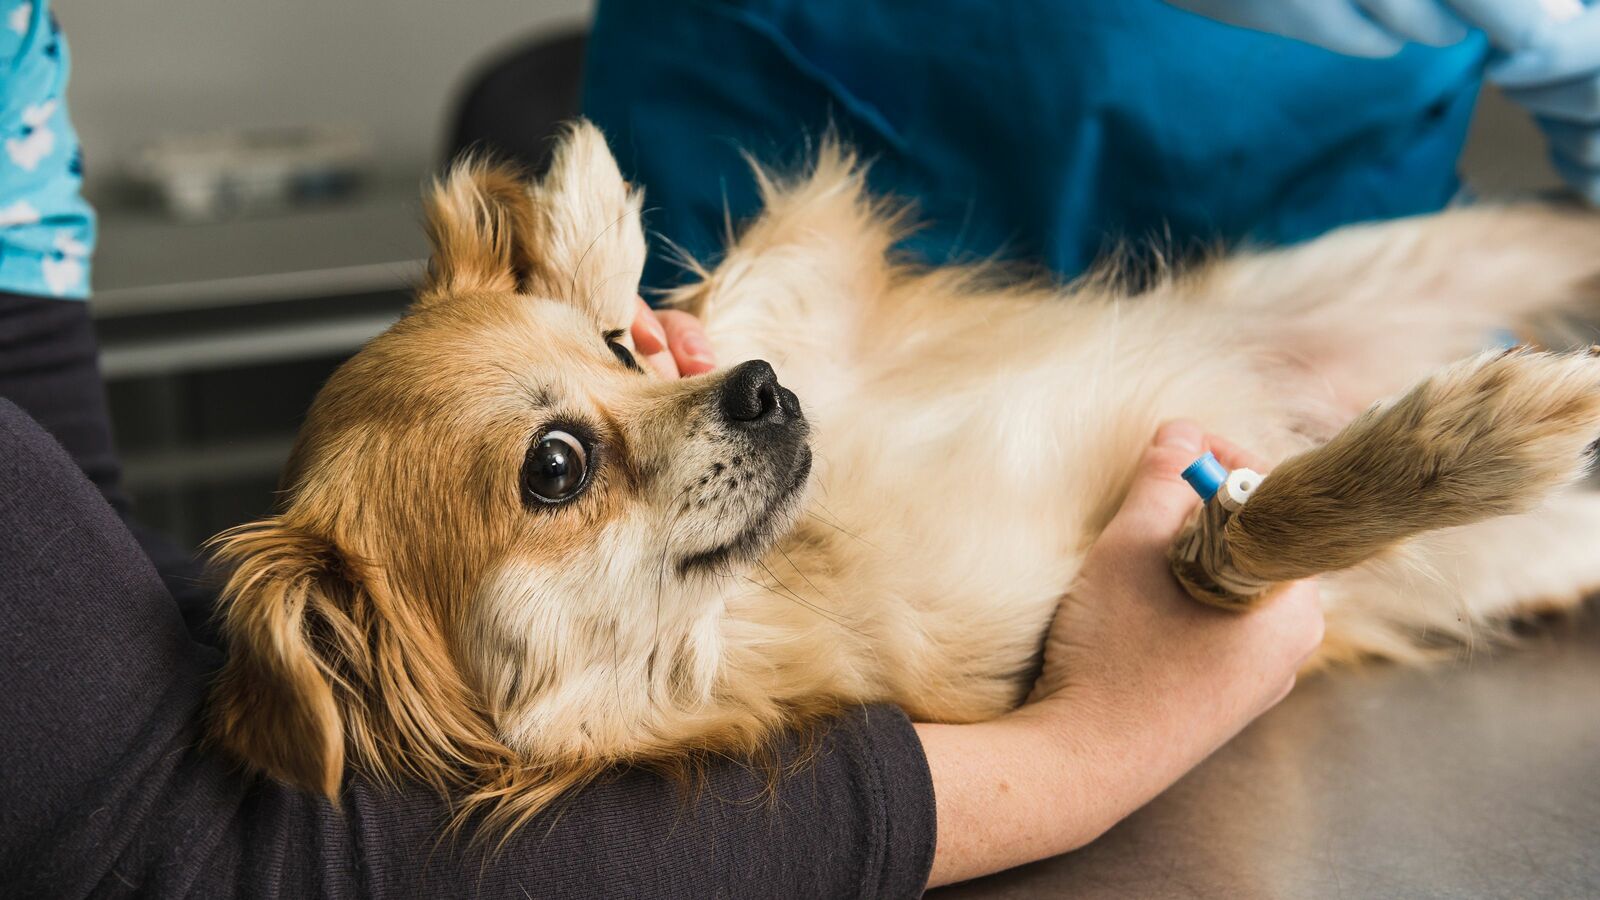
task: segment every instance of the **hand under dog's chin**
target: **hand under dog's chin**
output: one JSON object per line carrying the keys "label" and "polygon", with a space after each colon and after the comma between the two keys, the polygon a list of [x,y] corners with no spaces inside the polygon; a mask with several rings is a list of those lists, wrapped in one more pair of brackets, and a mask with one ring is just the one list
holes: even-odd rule
{"label": "hand under dog's chin", "polygon": [[809,481],[813,459],[809,446],[802,446],[792,467],[774,485],[738,531],[732,536],[706,549],[691,552],[679,559],[678,570],[680,577],[726,573],[730,566],[754,562],[766,553],[794,526],[803,506],[803,500]]}

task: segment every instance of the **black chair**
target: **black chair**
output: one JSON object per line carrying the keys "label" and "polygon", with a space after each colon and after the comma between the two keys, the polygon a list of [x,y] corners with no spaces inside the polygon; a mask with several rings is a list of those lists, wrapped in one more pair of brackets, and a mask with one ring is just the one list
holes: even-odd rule
{"label": "black chair", "polygon": [[548,31],[479,67],[455,106],[446,159],[451,160],[463,152],[478,152],[521,164],[534,173],[540,173],[548,166],[553,137],[560,125],[579,114],[586,28],[577,27],[558,31]]}

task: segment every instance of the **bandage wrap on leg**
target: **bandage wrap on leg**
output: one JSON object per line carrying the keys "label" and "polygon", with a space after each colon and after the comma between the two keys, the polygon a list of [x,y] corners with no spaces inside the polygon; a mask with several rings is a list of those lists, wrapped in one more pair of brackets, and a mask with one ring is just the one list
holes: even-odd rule
{"label": "bandage wrap on leg", "polygon": [[1246,576],[1235,568],[1225,538],[1226,527],[1264,477],[1247,467],[1227,472],[1209,451],[1184,471],[1183,476],[1205,502],[1192,515],[1170,550],[1173,572],[1185,589],[1198,600],[1225,608],[1243,608],[1272,585]]}

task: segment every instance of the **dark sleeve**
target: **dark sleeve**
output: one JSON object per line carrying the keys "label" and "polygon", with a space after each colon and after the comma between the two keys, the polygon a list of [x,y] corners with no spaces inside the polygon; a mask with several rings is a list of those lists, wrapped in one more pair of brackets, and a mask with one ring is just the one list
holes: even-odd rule
{"label": "dark sleeve", "polygon": [[11,400],[57,440],[129,528],[175,598],[193,634],[206,643],[217,643],[210,619],[214,597],[197,556],[134,518],[131,505],[121,486],[121,472],[98,364],[98,346],[86,301],[24,296],[0,292],[0,398]]}
{"label": "dark sleeve", "polygon": [[115,510],[122,514],[129,504],[120,486],[120,469],[114,448],[104,389],[98,367],[98,349],[86,301],[32,297],[0,292],[0,396],[12,401],[56,439]]}
{"label": "dark sleeve", "polygon": [[733,762],[715,764],[691,793],[642,771],[626,772],[567,798],[495,849],[475,850],[469,835],[444,835],[448,806],[422,788],[382,788],[355,777],[347,782],[342,809],[270,781],[248,777],[198,743],[201,701],[219,653],[192,640],[163,583],[118,517],[61,447],[15,406],[0,399],[0,799],[0,896],[527,897],[563,896],[742,897],[917,896],[932,864],[934,813],[931,780],[918,739],[902,713],[890,708],[866,708],[840,718],[817,740],[815,758],[770,788],[764,774]]}

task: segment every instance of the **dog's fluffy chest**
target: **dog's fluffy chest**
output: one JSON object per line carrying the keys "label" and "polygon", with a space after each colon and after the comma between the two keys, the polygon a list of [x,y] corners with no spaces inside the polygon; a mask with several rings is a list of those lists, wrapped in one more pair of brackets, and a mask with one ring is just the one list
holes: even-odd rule
{"label": "dog's fluffy chest", "polygon": [[[734,614],[777,622],[818,639],[796,644],[840,674],[842,692],[864,699],[891,699],[918,717],[958,721],[986,718],[1017,704],[1027,690],[1044,630],[1063,592],[1069,588],[1086,549],[1121,501],[1144,443],[1162,420],[1187,415],[1247,436],[1257,433],[1271,403],[1247,361],[1194,362],[1180,316],[1156,329],[1142,310],[1086,305],[1062,297],[995,321],[982,318],[982,309],[936,302],[920,332],[845,342],[857,355],[811,355],[729,336],[727,352],[784,359],[780,370],[805,401],[815,429],[816,470],[806,517],[755,573],[763,588],[737,603]],[[849,328],[848,323],[770,323],[745,333],[781,334],[802,328]]]}

